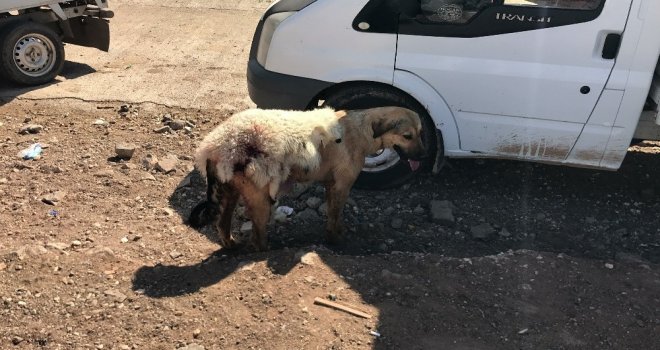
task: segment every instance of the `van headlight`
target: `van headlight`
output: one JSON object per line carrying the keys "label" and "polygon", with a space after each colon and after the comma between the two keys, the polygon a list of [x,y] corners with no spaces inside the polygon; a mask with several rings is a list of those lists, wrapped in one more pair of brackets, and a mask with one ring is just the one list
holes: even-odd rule
{"label": "van headlight", "polygon": [[266,18],[263,25],[261,35],[260,35],[257,53],[257,60],[264,68],[266,65],[267,57],[272,38],[277,27],[285,20],[297,12],[281,12],[273,14]]}

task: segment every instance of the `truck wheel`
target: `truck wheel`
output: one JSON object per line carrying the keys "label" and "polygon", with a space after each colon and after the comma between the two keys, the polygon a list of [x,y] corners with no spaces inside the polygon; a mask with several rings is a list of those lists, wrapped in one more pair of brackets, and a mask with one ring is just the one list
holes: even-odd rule
{"label": "truck wheel", "polygon": [[424,146],[428,151],[428,158],[417,167],[407,161],[402,161],[394,150],[386,149],[381,150],[365,158],[365,165],[355,184],[357,188],[374,190],[390,188],[401,185],[416,173],[431,168],[437,151],[437,141],[436,128],[426,110],[413,98],[386,86],[350,86],[331,93],[325,98],[324,106],[328,106],[338,109],[362,109],[383,106],[396,106],[408,108],[418,113],[422,120]]}
{"label": "truck wheel", "polygon": [[42,24],[33,22],[18,22],[5,27],[0,37],[0,73],[7,79],[22,85],[40,85],[48,82],[55,78],[62,70],[64,63],[64,49],[63,44],[58,34],[50,28]]}

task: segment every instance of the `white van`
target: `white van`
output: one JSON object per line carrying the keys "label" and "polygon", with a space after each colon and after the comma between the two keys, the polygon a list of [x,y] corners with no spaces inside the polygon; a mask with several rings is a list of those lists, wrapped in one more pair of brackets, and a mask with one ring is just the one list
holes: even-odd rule
{"label": "white van", "polygon": [[[660,50],[660,0],[281,0],[268,7],[257,27],[248,64],[248,85],[251,98],[261,108],[308,109],[323,105],[351,109],[382,105],[402,105],[416,110],[425,120],[425,141],[428,148],[436,151],[434,159],[427,161],[426,169],[438,170],[444,157],[481,157],[504,158],[614,170],[619,168],[633,138],[660,139],[657,122],[660,91],[653,81]],[[391,150],[383,150],[367,159],[357,186],[379,188],[399,183],[414,171]]]}

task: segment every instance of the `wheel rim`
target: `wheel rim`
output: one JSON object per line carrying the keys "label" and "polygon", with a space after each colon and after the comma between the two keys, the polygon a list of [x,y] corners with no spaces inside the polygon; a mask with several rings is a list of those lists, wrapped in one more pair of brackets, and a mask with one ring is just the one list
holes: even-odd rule
{"label": "wheel rim", "polygon": [[20,38],[14,47],[14,53],[13,58],[15,66],[24,74],[33,77],[39,77],[48,74],[54,67],[56,59],[56,55],[55,46],[51,40],[42,34],[31,33]]}
{"label": "wheel rim", "polygon": [[400,159],[399,155],[395,151],[391,149],[382,149],[371,155],[368,155],[365,159],[365,164],[362,170],[366,172],[377,172],[385,170],[392,167],[398,163]]}

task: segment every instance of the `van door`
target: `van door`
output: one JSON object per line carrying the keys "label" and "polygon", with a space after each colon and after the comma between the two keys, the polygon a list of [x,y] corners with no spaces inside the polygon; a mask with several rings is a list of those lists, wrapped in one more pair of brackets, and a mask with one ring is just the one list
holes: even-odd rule
{"label": "van door", "polygon": [[400,20],[395,70],[413,73],[433,87],[449,105],[458,126],[461,150],[531,160],[562,161],[566,158],[595,107],[611,73],[632,0],[422,0],[415,17]]}

